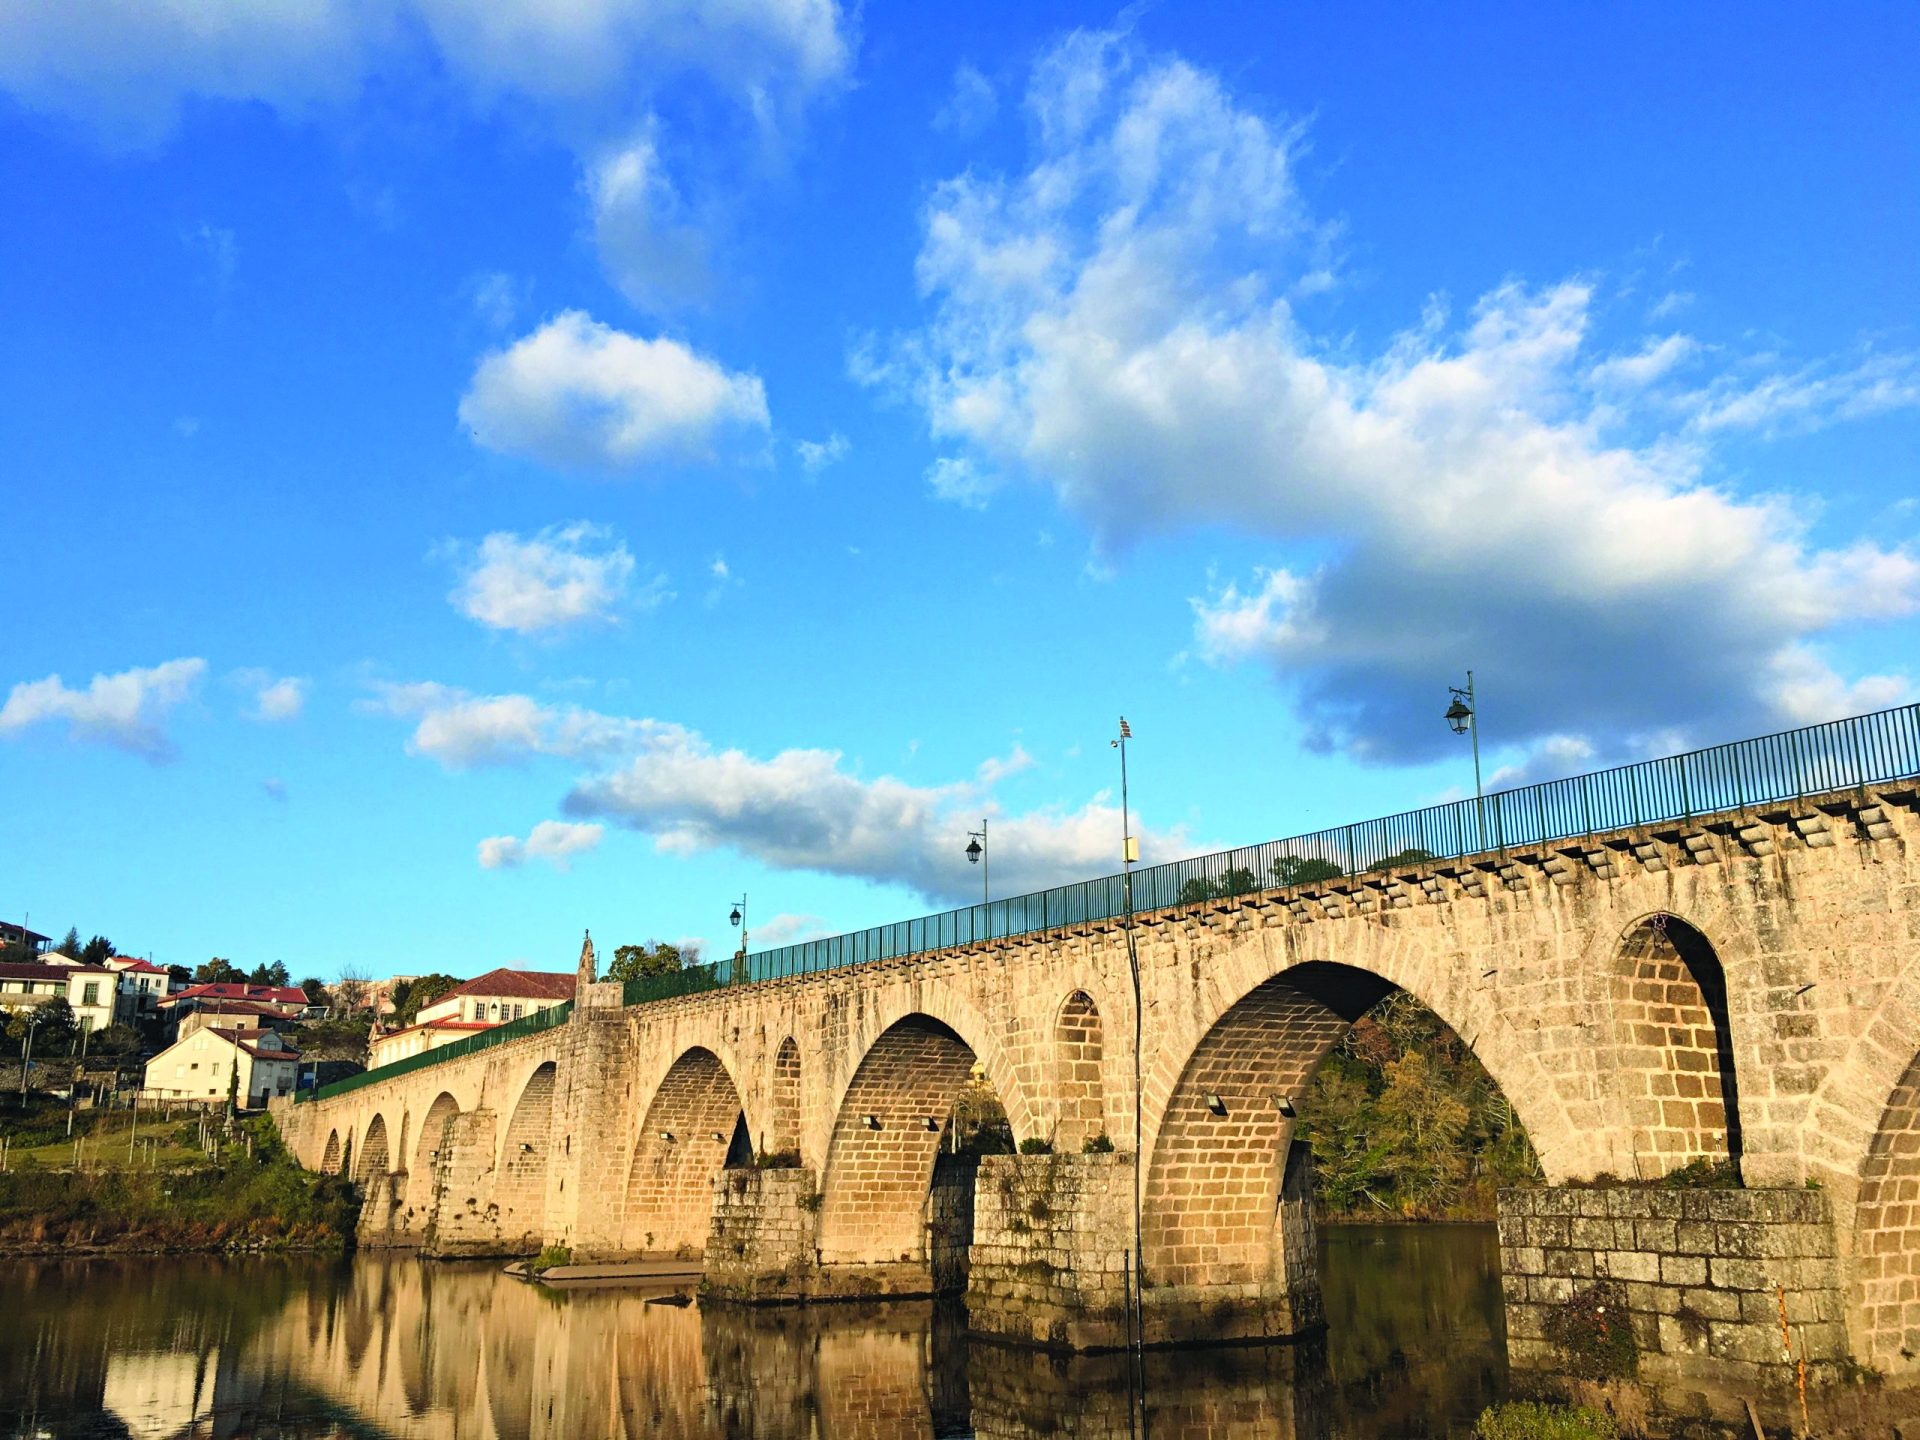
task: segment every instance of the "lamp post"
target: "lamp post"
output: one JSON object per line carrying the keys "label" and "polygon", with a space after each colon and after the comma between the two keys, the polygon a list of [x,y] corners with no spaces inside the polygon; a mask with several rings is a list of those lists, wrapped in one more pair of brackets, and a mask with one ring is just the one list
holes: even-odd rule
{"label": "lamp post", "polygon": [[1475,774],[1476,815],[1479,847],[1485,849],[1485,822],[1483,789],[1478,741],[1477,703],[1475,695],[1472,670],[1467,670],[1465,687],[1449,687],[1452,700],[1444,716],[1455,734],[1467,734],[1471,735]]}
{"label": "lamp post", "polygon": [[1122,789],[1124,934],[1126,939],[1133,996],[1133,1087],[1134,1091],[1133,1240],[1131,1263],[1129,1400],[1131,1417],[1132,1392],[1137,1385],[1141,1389],[1144,1414],[1144,1293],[1142,1222],[1142,1074],[1141,1051],[1143,1040],[1141,980],[1133,927],[1133,898],[1131,886],[1131,865],[1137,857],[1137,843],[1131,834],[1125,744],[1133,737],[1127,720],[1121,715],[1117,735],[1109,744],[1120,752]]}
{"label": "lamp post", "polygon": [[735,957],[735,982],[744,980],[745,975],[748,934],[746,923],[747,898],[744,891],[742,896],[735,904],[729,916],[730,925],[739,928],[741,933],[740,946]]}
{"label": "lamp post", "polygon": [[27,1018],[22,1061],[20,1097],[22,1109],[27,1105],[28,1079],[30,1068],[32,1044],[37,1027],[44,1019],[36,1008]]}
{"label": "lamp post", "polygon": [[977,831],[969,831],[970,842],[965,851],[969,863],[982,865],[983,887],[983,905],[990,902],[990,865],[987,846],[988,830],[988,819],[983,817],[981,829]]}

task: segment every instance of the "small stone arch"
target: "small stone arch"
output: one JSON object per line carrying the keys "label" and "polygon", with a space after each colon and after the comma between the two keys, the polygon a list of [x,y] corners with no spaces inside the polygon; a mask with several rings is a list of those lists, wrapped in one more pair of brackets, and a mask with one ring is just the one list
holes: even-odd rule
{"label": "small stone arch", "polygon": [[693,1257],[703,1254],[711,1217],[713,1176],[719,1171],[751,1164],[752,1148],[739,1088],[718,1053],[703,1046],[693,1046],[676,1058],[650,1099],[629,1167],[622,1227],[622,1248],[630,1253],[665,1254]]}
{"label": "small stone arch", "polygon": [[424,1176],[432,1176],[442,1156],[448,1125],[462,1110],[451,1092],[443,1091],[438,1094],[429,1107],[420,1129],[416,1150],[411,1162],[411,1172]]}
{"label": "small stone arch", "polygon": [[1920,1372],[1920,1055],[1916,1055],[1888,1097],[1879,1126],[1862,1167],[1854,1215],[1854,1253],[1851,1304],[1854,1349],[1862,1361],[1891,1375]]}
{"label": "small stone arch", "polygon": [[1623,1098],[1636,1177],[1652,1179],[1697,1161],[1739,1165],[1743,1153],[1735,1065],[1725,974],[1715,947],[1698,928],[1675,915],[1659,911],[1633,922],[1619,940],[1609,978],[1612,1019],[1618,1056],[1614,1071],[1626,1088]]}
{"label": "small stone arch", "polygon": [[1103,1020],[1095,1000],[1084,990],[1078,988],[1069,994],[1056,1013],[1054,1028],[1055,1093],[1058,1107],[1054,1146],[1058,1150],[1077,1153],[1090,1138],[1108,1134],[1103,1077],[1105,1046]]}
{"label": "small stone arch", "polygon": [[358,1164],[352,1176],[363,1188],[370,1188],[385,1178],[389,1167],[389,1153],[388,1132],[384,1116],[376,1113],[368,1123],[363,1140]]}
{"label": "small stone arch", "polygon": [[324,1174],[339,1174],[342,1163],[342,1144],[339,1130],[335,1128],[330,1130],[319,1169]]}
{"label": "small stone arch", "polygon": [[971,1169],[953,1175],[951,1185],[936,1184],[942,1146],[955,1105],[970,1083],[989,1078],[970,1044],[950,1026],[927,1014],[907,1014],[888,1027],[867,1050],[843,1094],[827,1151],[818,1244],[822,1264],[925,1266],[935,1289],[964,1279],[964,1251],[971,1234]]}
{"label": "small stone arch", "polygon": [[524,1082],[508,1123],[501,1146],[494,1189],[503,1243],[514,1249],[537,1249],[543,1241],[547,1181],[552,1138],[553,1101],[558,1065],[551,1060],[538,1065]]}
{"label": "small stone arch", "polygon": [[769,1153],[792,1152],[799,1149],[802,1084],[801,1056],[796,1040],[790,1035],[782,1040],[776,1051],[769,1093],[771,1125],[762,1138],[762,1149]]}

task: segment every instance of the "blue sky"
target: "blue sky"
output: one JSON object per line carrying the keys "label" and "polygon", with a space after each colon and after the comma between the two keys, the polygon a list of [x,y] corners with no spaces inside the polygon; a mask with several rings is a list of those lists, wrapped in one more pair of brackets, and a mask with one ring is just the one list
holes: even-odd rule
{"label": "blue sky", "polygon": [[299,974],[569,966],[583,926],[605,946],[655,936],[730,945],[724,916],[744,889],[758,945],[898,918],[974,897],[965,832],[990,816],[996,893],[1107,871],[1118,855],[1115,717],[1133,722],[1132,790],[1149,862],[1406,808],[1470,790],[1470,758],[1438,716],[1468,666],[1480,681],[1489,766],[1511,782],[1910,700],[1919,604],[1920,104],[1910,83],[1920,21],[1910,10],[1670,7],[921,6],[403,1],[0,4],[0,439],[15,570],[0,629],[0,770],[17,819],[0,842],[0,909],[57,934],[72,924],[168,962],[283,960]]}

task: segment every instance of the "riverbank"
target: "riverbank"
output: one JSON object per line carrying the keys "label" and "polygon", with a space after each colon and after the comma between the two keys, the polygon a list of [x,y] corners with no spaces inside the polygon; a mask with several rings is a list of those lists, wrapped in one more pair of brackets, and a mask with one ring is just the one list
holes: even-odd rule
{"label": "riverbank", "polygon": [[[148,1127],[148,1146],[90,1126],[76,1152],[70,1144],[14,1146],[9,1170],[0,1174],[0,1253],[40,1256],[289,1250],[339,1252],[351,1247],[360,1204],[352,1186],[338,1177],[312,1175],[295,1165],[268,1119],[242,1121],[218,1143],[202,1149],[198,1120]],[[50,1152],[76,1156],[76,1163],[54,1168],[40,1158]],[[23,1126],[13,1138],[30,1141],[39,1137]],[[184,1161],[158,1163],[161,1155],[189,1157]]]}

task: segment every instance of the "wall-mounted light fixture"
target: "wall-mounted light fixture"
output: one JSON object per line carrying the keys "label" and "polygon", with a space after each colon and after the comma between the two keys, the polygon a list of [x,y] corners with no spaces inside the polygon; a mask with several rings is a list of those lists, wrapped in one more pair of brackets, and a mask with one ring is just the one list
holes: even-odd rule
{"label": "wall-mounted light fixture", "polygon": [[1206,1098],[1206,1104],[1209,1111],[1216,1116],[1223,1116],[1227,1114],[1227,1108],[1224,1101],[1220,1095],[1210,1093]]}
{"label": "wall-mounted light fixture", "polygon": [[1281,1116],[1288,1118],[1295,1117],[1296,1111],[1291,1095],[1279,1095],[1274,1098],[1274,1104]]}
{"label": "wall-mounted light fixture", "polygon": [[530,1142],[522,1142],[520,1148],[521,1154],[533,1154],[534,1148]]}
{"label": "wall-mounted light fixture", "polygon": [[712,1132],[712,1139],[716,1142],[725,1143],[726,1138],[723,1132],[717,1130]]}
{"label": "wall-mounted light fixture", "polygon": [[928,1132],[932,1133],[936,1133],[942,1128],[940,1120],[934,1117],[930,1116],[925,1119],[925,1127]]}
{"label": "wall-mounted light fixture", "polygon": [[868,1114],[863,1117],[863,1123],[865,1127],[870,1130],[877,1131],[881,1128],[881,1123],[878,1117],[873,1114]]}
{"label": "wall-mounted light fixture", "polygon": [[674,1132],[666,1130],[659,1131],[659,1136],[662,1141],[668,1143],[674,1143],[676,1139]]}

